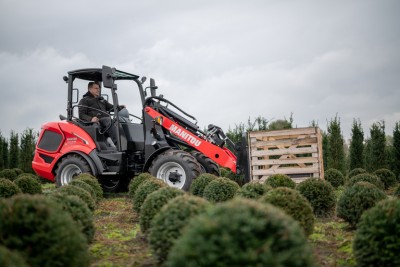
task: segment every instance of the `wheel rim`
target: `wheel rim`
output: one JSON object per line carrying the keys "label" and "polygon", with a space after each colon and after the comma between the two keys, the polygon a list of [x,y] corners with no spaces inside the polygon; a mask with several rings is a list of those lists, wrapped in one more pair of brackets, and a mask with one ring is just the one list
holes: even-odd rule
{"label": "wheel rim", "polygon": [[[176,188],[181,189],[184,187],[186,180],[186,173],[182,166],[180,164],[173,162],[167,162],[169,163],[165,163],[158,169],[156,177],[162,180],[166,183],[171,187],[175,187]],[[180,176],[178,181],[171,181],[170,176],[171,178],[171,174]]]}
{"label": "wheel rim", "polygon": [[78,165],[73,164],[69,164],[64,168],[63,169],[60,175],[61,185],[62,186],[66,185],[72,181],[73,177],[74,177],[82,173],[82,172]]}

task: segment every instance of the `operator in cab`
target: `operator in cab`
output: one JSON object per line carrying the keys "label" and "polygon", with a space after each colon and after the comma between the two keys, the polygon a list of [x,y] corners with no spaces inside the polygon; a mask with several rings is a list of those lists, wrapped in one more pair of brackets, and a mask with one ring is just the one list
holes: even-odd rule
{"label": "operator in cab", "polygon": [[[79,102],[79,119],[89,122],[98,123],[102,129],[107,129],[108,138],[109,136],[112,140],[114,145],[117,141],[116,134],[116,129],[112,125],[111,117],[109,116],[109,112],[113,110],[113,105],[104,99],[101,95],[101,88],[99,82],[88,82],[88,91]],[[118,106],[118,111],[126,107],[123,105]]]}

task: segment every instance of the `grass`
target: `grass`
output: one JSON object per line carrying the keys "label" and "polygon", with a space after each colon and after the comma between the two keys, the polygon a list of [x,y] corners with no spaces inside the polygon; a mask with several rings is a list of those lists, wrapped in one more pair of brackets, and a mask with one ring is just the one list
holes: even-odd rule
{"label": "grass", "polygon": [[139,217],[133,209],[131,201],[124,195],[112,195],[100,201],[94,215],[94,221],[96,229],[96,233],[93,242],[90,246],[90,252],[92,256],[92,262],[91,266],[105,267],[130,266],[157,266],[157,261],[152,255],[145,237],[141,234],[139,224]]}

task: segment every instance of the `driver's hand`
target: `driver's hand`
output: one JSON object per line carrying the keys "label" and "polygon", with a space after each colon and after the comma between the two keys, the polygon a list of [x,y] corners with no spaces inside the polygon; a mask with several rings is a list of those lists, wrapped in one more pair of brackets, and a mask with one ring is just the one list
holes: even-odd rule
{"label": "driver's hand", "polygon": [[97,122],[99,122],[99,118],[97,117],[92,117],[91,122],[99,123]]}

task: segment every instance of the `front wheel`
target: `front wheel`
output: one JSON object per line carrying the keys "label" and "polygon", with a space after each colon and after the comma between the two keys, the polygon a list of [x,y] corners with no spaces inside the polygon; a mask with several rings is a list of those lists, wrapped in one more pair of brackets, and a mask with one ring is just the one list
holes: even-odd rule
{"label": "front wheel", "polygon": [[157,178],[162,180],[170,186],[187,191],[191,184],[193,179],[194,179],[200,174],[201,170],[199,163],[196,160],[191,154],[184,151],[178,150],[169,150],[159,155],[158,155],[152,163],[149,169],[149,173]]}
{"label": "front wheel", "polygon": [[89,164],[81,157],[77,155],[68,155],[67,157],[63,158],[59,164],[58,165],[56,172],[56,184],[58,187],[66,185],[70,183],[74,177],[82,173],[87,173],[92,174]]}
{"label": "front wheel", "polygon": [[191,153],[199,163],[200,164],[202,173],[207,173],[212,174],[218,177],[220,176],[219,166],[213,161],[209,158],[200,152],[196,151],[194,151]]}

